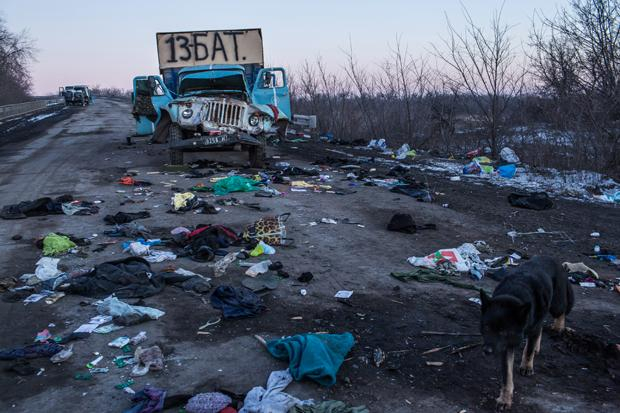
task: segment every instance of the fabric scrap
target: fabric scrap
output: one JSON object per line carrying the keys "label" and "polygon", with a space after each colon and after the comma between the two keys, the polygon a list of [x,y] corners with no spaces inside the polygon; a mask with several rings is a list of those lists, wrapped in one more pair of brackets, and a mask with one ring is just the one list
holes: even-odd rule
{"label": "fabric scrap", "polygon": [[190,399],[184,409],[189,413],[219,413],[229,405],[232,403],[232,399],[227,395],[217,392],[213,392],[209,393],[201,393],[194,396]]}
{"label": "fabric scrap", "polygon": [[302,401],[284,392],[284,389],[292,382],[293,378],[289,370],[283,370],[281,371],[273,371],[269,376],[266,389],[259,386],[252,389],[247,393],[243,407],[238,413],[287,413],[290,409],[296,405],[307,405],[313,403],[313,400]]}
{"label": "fabric scrap", "polygon": [[52,256],[57,255],[64,254],[68,252],[72,249],[78,246],[68,237],[63,235],[59,235],[54,233],[49,233],[43,240],[43,254],[47,256]]}
{"label": "fabric scrap", "polygon": [[276,358],[289,361],[289,370],[296,381],[304,378],[308,378],[324,386],[330,386],[336,384],[336,374],[344,359],[355,343],[353,335],[349,333],[339,334],[316,334],[308,333],[267,342],[267,349]]}
{"label": "fabric scrap", "polygon": [[214,308],[222,310],[224,318],[232,319],[236,318],[251,317],[255,316],[263,312],[266,308],[260,297],[255,294],[251,291],[245,288],[237,288],[230,286],[223,285],[216,288],[210,298],[211,303]]}

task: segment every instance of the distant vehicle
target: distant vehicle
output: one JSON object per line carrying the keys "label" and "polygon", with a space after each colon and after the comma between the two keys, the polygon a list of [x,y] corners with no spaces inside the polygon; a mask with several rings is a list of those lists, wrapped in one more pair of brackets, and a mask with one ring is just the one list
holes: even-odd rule
{"label": "distant vehicle", "polygon": [[59,96],[63,96],[67,105],[77,105],[84,106],[88,105],[92,103],[92,96],[90,90],[88,86],[82,85],[76,85],[72,86],[65,86],[59,88]]}
{"label": "distant vehicle", "polygon": [[169,142],[170,164],[182,164],[184,151],[237,150],[249,151],[251,166],[258,167],[263,165],[266,137],[270,134],[284,134],[291,117],[290,99],[285,69],[278,67],[264,69],[262,37],[260,29],[171,33],[157,33],[159,65],[161,76],[138,76],[133,79],[133,114],[136,119],[138,134],[148,134],[154,132],[153,141],[160,143]]}

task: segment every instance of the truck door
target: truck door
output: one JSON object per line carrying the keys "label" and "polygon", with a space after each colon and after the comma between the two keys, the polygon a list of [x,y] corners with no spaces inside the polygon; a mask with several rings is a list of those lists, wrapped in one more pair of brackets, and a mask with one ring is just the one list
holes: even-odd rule
{"label": "truck door", "polygon": [[132,113],[136,119],[136,134],[141,136],[153,133],[154,128],[161,116],[161,108],[165,106],[172,100],[172,96],[164,84],[160,76],[138,76],[133,79],[132,105],[133,103]]}
{"label": "truck door", "polygon": [[280,112],[284,114],[287,118],[291,119],[291,111],[290,96],[287,82],[286,71],[282,68],[262,68],[258,74],[252,92],[252,98],[253,102],[258,104],[273,105],[277,107]]}

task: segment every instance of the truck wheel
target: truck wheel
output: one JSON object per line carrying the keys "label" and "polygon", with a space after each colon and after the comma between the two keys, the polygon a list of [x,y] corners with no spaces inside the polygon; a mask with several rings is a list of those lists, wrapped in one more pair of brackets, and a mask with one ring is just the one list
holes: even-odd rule
{"label": "truck wheel", "polygon": [[249,155],[250,167],[255,168],[263,168],[265,161],[265,150],[264,146],[261,145],[257,146],[251,146],[249,149]]}
{"label": "truck wheel", "polygon": [[[151,139],[151,143],[162,144],[166,142],[169,136],[169,131],[171,124],[171,120],[169,116],[162,114],[162,117],[156,126],[153,135]],[[147,115],[147,119],[148,119],[154,122],[156,120],[149,118]]]}
{"label": "truck wheel", "polygon": [[[172,124],[168,129],[168,139],[169,145],[173,145],[181,141],[183,137],[182,131],[180,127],[176,124]],[[170,149],[169,148],[170,162],[171,165],[183,165],[183,151]]]}

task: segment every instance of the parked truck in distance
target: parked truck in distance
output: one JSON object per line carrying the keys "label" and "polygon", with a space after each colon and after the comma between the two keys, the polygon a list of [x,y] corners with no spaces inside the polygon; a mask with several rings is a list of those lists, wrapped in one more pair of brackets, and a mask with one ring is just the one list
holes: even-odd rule
{"label": "parked truck in distance", "polygon": [[281,67],[264,68],[263,59],[262,36],[260,29],[171,33],[157,33],[157,39],[160,75],[138,76],[133,79],[133,114],[137,122],[137,134],[153,134],[153,143],[168,143],[171,164],[182,164],[184,151],[236,150],[249,152],[250,164],[255,167],[262,167],[267,136],[271,134],[284,134],[291,117],[291,110],[286,71]]}
{"label": "parked truck in distance", "polygon": [[59,88],[59,96],[64,97],[66,105],[77,105],[84,106],[88,105],[92,103],[92,96],[89,88],[85,85],[76,85],[72,86],[65,86]]}

